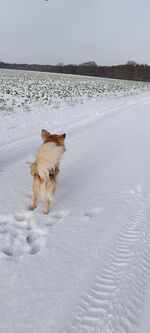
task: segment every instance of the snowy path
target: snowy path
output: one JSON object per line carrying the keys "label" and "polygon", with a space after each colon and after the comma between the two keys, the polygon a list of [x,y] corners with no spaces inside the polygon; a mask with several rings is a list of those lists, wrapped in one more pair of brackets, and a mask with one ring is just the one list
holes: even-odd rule
{"label": "snowy path", "polygon": [[[150,97],[147,92],[139,96],[114,99],[79,106],[79,112],[63,110],[63,116],[61,121],[53,119],[52,128],[56,130],[67,132],[67,150],[62,165],[58,188],[53,209],[49,216],[43,216],[39,207],[36,212],[29,212],[25,207],[29,203],[31,196],[31,180],[26,161],[31,160],[40,141],[35,129],[29,129],[25,137],[19,133],[19,138],[12,139],[11,132],[8,141],[1,142],[0,153],[0,258],[1,262],[0,287],[1,304],[0,309],[0,332],[5,333],[83,333],[149,333],[150,329],[148,322],[148,307],[150,303],[150,217],[150,155],[149,151],[150,133],[149,127],[150,121]],[[37,119],[37,132],[44,125]]]}

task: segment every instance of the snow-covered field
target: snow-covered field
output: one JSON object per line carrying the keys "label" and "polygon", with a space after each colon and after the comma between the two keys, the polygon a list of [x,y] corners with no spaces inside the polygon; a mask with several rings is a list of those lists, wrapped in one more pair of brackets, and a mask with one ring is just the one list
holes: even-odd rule
{"label": "snow-covered field", "polygon": [[[0,258],[1,265],[0,278],[0,333],[150,333],[149,309],[150,305],[150,149],[150,91],[149,84],[95,79],[58,76],[40,73],[30,73],[7,71],[0,71],[1,93],[0,128]],[[35,152],[41,141],[39,132],[43,127],[57,133],[66,132],[66,151],[63,161],[53,208],[49,216],[43,215],[40,207],[34,212],[27,211],[31,198],[31,179],[28,162],[33,160]],[[24,104],[28,83],[28,76],[32,86],[38,76],[39,85],[48,92],[51,79],[59,91],[63,88],[76,86],[79,92],[84,90],[85,83],[94,91],[92,96],[82,93],[81,97],[76,93],[66,98],[62,92],[61,101],[53,92],[51,98],[55,103],[39,101],[31,98]],[[111,87],[116,84],[116,91],[105,94],[105,98],[95,92],[93,86],[97,87],[101,84]],[[19,94],[17,98],[12,97],[14,88]],[[6,86],[10,93],[6,95]]]}
{"label": "snow-covered field", "polygon": [[30,111],[31,105],[36,105],[41,103],[53,108],[58,108],[65,105],[72,105],[78,101],[82,101],[86,99],[98,97],[101,98],[115,96],[125,96],[133,94],[137,94],[149,87],[149,83],[131,81],[107,79],[79,76],[54,74],[52,73],[46,73],[23,71],[8,70],[0,69],[0,111],[3,111],[9,113],[19,108]]}

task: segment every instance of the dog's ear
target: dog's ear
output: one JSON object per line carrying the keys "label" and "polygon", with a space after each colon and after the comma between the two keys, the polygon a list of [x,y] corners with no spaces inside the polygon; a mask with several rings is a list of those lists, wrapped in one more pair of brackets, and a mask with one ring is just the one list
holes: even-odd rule
{"label": "dog's ear", "polygon": [[57,138],[60,144],[63,145],[64,145],[64,141],[66,136],[65,132],[64,134],[61,134],[57,136]]}
{"label": "dog's ear", "polygon": [[48,130],[42,129],[41,133],[41,137],[43,141],[44,142],[45,142],[49,139],[51,135],[50,132],[46,131]]}
{"label": "dog's ear", "polygon": [[66,135],[66,133],[61,134],[57,135],[58,138],[62,138],[65,139]]}

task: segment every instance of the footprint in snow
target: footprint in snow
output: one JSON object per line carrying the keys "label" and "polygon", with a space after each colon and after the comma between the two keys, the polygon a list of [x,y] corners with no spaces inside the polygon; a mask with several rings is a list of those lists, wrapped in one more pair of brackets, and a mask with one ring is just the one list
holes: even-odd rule
{"label": "footprint in snow", "polygon": [[47,227],[50,227],[58,222],[62,222],[64,218],[70,214],[71,211],[63,210],[56,213],[51,213],[50,215],[46,216],[43,214],[41,219],[41,215],[26,211],[19,212],[13,215],[11,214],[4,215],[0,215],[0,257],[5,258],[14,259],[12,258],[17,258],[25,254],[34,255],[40,252],[43,247],[45,243],[47,231]]}
{"label": "footprint in snow", "polygon": [[35,235],[31,233],[29,233],[26,238],[26,241],[29,246],[30,250],[29,248],[29,253],[32,255],[37,254],[40,250],[40,243],[38,243],[38,241]]}
{"label": "footprint in snow", "polygon": [[142,185],[138,184],[139,185],[136,185],[135,189],[132,189],[124,192],[125,195],[134,195],[140,198],[142,198]]}
{"label": "footprint in snow", "polygon": [[58,223],[58,222],[62,222],[64,218],[70,215],[70,211],[68,210],[63,210],[56,213],[53,213],[49,215],[49,218],[45,219],[45,225],[48,227],[52,226]]}
{"label": "footprint in snow", "polygon": [[96,208],[89,210],[85,211],[83,214],[84,217],[87,218],[93,218],[99,215],[100,213],[103,209],[102,207],[96,207]]}
{"label": "footprint in snow", "polygon": [[16,258],[21,256],[26,253],[27,254],[35,254],[39,252],[45,242],[45,232],[43,229],[43,225],[41,228],[37,226],[36,222],[33,218],[32,213],[26,212],[20,212],[13,215],[10,214],[6,215],[0,215],[0,257],[5,258]]}

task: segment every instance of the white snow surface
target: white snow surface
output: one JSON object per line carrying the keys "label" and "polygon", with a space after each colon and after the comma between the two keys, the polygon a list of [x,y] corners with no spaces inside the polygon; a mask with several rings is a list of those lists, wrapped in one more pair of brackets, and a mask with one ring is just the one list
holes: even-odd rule
{"label": "white snow surface", "polygon": [[[0,115],[0,267],[0,333],[150,333],[149,311],[150,303],[150,90],[139,95],[88,101],[82,104],[55,109],[33,107],[31,112],[18,112],[13,115]],[[32,194],[32,178],[30,174],[28,162],[33,161],[36,150],[41,143],[40,132],[43,127],[55,133],[66,133],[66,151],[63,159],[53,208],[48,216],[44,215],[39,206],[33,213],[28,210]]]}

